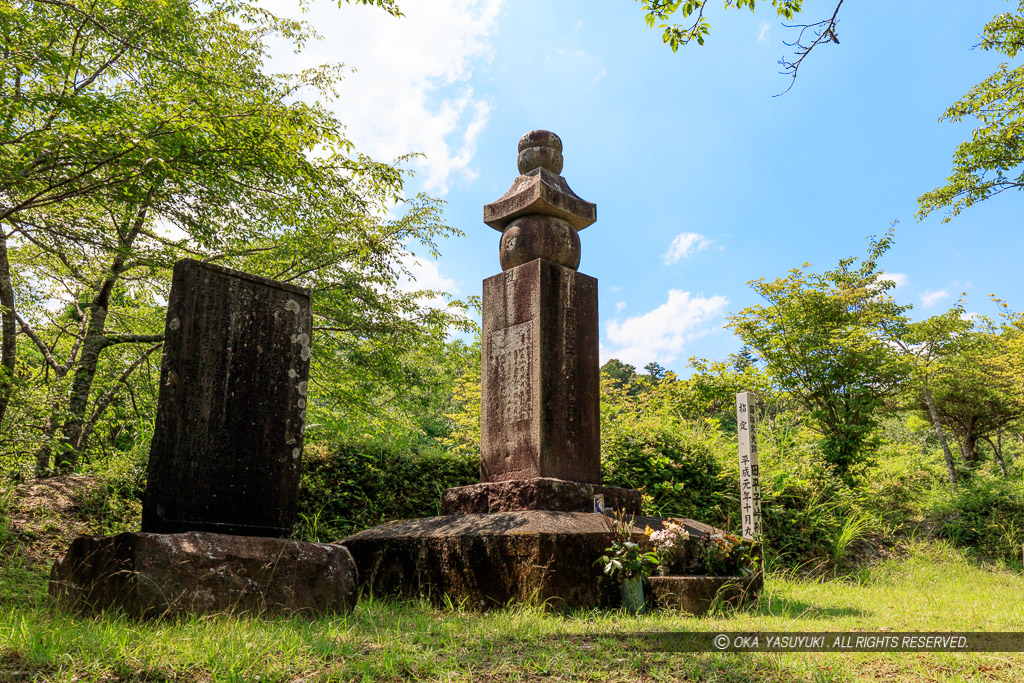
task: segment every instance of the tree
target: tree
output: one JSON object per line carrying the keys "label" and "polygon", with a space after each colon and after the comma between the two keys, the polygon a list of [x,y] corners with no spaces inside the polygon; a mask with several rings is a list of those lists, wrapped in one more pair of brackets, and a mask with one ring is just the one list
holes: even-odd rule
{"label": "tree", "polygon": [[768,304],[748,307],[729,319],[729,325],[766,364],[766,370],[780,390],[787,392],[806,410],[824,437],[822,444],[826,459],[842,474],[864,457],[876,420],[876,412],[886,398],[896,392],[907,372],[906,364],[891,344],[907,322],[904,312],[910,307],[898,305],[888,293],[895,283],[879,278],[878,260],[892,244],[892,228],[882,238],[872,239],[866,258],[857,266],[855,257],[841,260],[836,268],[817,275],[806,271],[810,264],[791,270],[788,276],[768,282],[763,278],[749,283]]}
{"label": "tree", "polygon": [[[649,27],[663,29],[663,42],[671,47],[673,51],[694,41],[703,46],[711,28],[704,14],[709,0],[639,0],[646,13],[646,22]],[[798,24],[790,27],[798,30],[795,40],[787,45],[795,48],[795,59],[780,58],[779,63],[791,78],[787,91],[792,87],[804,58],[820,44],[834,43],[839,44],[837,33],[838,14],[844,0],[837,0],[833,13],[824,19],[808,24]],[[771,4],[779,17],[789,20],[802,11],[803,0],[771,0]],[[757,0],[726,0],[724,6],[740,9],[746,7],[755,12]],[[686,19],[693,19],[682,24],[668,23],[677,11]]]}
{"label": "tree", "polygon": [[[942,222],[948,222],[965,208],[1007,190],[1024,188],[1024,64],[1012,69],[1004,62],[996,72],[975,86],[960,100],[947,109],[938,121],[958,122],[971,116],[983,124],[973,131],[971,140],[961,143],[954,152],[952,172],[945,185],[919,196],[917,218],[921,219],[938,209],[949,210]],[[984,50],[994,50],[1014,59],[1024,47],[1024,0],[1020,0],[1016,13],[1000,13],[984,26],[980,47]]]}
{"label": "tree", "polygon": [[[980,442],[998,434],[1019,419],[1024,413],[1024,408],[1007,376],[999,370],[1005,366],[1004,357],[1014,351],[1004,334],[1013,332],[996,328],[983,320],[980,330],[973,326],[959,335],[954,353],[943,361],[948,370],[936,376],[932,383],[932,393],[936,412],[956,436],[960,445],[961,457],[966,467],[975,468],[981,463]],[[993,445],[997,464],[1002,456],[1000,450]],[[1005,464],[1000,467],[1005,472]]]}
{"label": "tree", "polygon": [[945,313],[916,323],[909,323],[895,342],[911,361],[911,376],[917,401],[923,402],[943,451],[950,484],[955,487],[957,482],[954,461],[947,441],[942,419],[936,407],[933,390],[936,379],[952,371],[949,362],[966,342],[965,334],[972,328],[972,323],[965,319],[963,305],[959,303]]}
{"label": "tree", "polygon": [[[426,344],[443,345],[450,324],[467,325],[456,310],[430,308],[417,300],[428,292],[403,292],[403,255],[417,243],[436,254],[435,237],[452,231],[440,222],[438,203],[425,197],[403,199],[401,170],[354,153],[337,120],[323,106],[295,101],[300,89],[311,89],[329,98],[337,70],[325,67],[294,75],[270,75],[264,69],[266,35],[275,32],[299,46],[312,34],[304,24],[279,19],[254,5],[173,0],[165,3],[47,2],[40,0],[6,7],[0,17],[6,51],[0,64],[0,86],[6,88],[0,111],[7,124],[0,139],[0,308],[3,319],[3,367],[15,368],[12,326],[25,335],[43,362],[51,407],[37,458],[42,468],[49,462],[50,438],[60,423],[60,464],[74,468],[92,429],[132,372],[143,364],[162,337],[162,316],[135,313],[160,307],[140,294],[166,293],[169,266],[182,255],[220,262],[313,289],[316,334],[310,405],[368,411],[392,387],[388,401],[400,404],[406,394],[396,389],[412,377],[409,351]],[[43,303],[69,299],[76,315],[60,319]],[[103,361],[112,348],[142,344],[141,350],[110,363]],[[97,373],[104,369],[125,381],[105,382],[96,393]],[[357,0],[398,13],[390,0]],[[34,302],[21,315],[14,301]],[[383,218],[397,203],[399,218]]]}
{"label": "tree", "polygon": [[640,376],[633,365],[624,363],[617,359],[613,358],[607,361],[601,368],[602,379],[611,381],[615,387],[622,390],[631,395],[635,395],[639,390],[637,383]]}

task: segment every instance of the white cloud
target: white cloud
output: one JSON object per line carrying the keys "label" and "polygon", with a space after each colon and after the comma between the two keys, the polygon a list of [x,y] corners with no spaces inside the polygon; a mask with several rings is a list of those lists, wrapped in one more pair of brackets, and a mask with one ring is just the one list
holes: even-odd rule
{"label": "white cloud", "polygon": [[602,361],[612,356],[639,368],[650,362],[670,363],[681,355],[686,344],[711,332],[710,321],[722,314],[729,301],[723,296],[717,295],[711,297],[693,296],[688,292],[673,289],[668,292],[667,301],[656,309],[641,315],[628,318],[621,323],[617,318],[606,324],[607,338],[613,347],[602,347]]}
{"label": "white cloud", "polygon": [[705,250],[713,244],[712,240],[699,233],[684,232],[676,236],[671,243],[667,252],[662,255],[663,262],[667,265],[672,265],[689,256],[697,251]]}
{"label": "white cloud", "polygon": [[608,290],[612,292],[618,292],[622,290],[622,288],[618,286],[613,285],[609,285],[611,286],[608,286]]}
{"label": "white cloud", "polygon": [[[400,277],[398,287],[402,292],[413,292],[423,290],[431,290],[456,295],[459,291],[459,286],[456,281],[442,274],[436,261],[414,255],[406,251],[399,259],[401,265],[409,271],[410,275],[404,275]],[[419,304],[442,310],[448,308],[448,304],[444,297],[424,297],[417,299]]]}
{"label": "white cloud", "polygon": [[922,305],[926,308],[929,308],[933,306],[939,301],[949,296],[948,292],[943,289],[941,290],[926,290],[921,296]]}
{"label": "white cloud", "polygon": [[882,272],[877,274],[876,280],[881,281],[892,281],[895,285],[896,288],[903,286],[908,282],[908,275],[904,273],[892,273]]}
{"label": "white cloud", "polygon": [[769,33],[771,26],[768,21],[761,21],[759,27],[760,31],[757,40],[760,43],[766,43],[770,42]]}
{"label": "white cloud", "polygon": [[616,303],[616,312],[618,313],[622,311],[623,309],[627,307],[627,303],[625,301],[621,301]]}
{"label": "white cloud", "polygon": [[444,291],[450,293],[457,293],[458,286],[455,280],[442,275],[436,261],[421,257],[405,251],[400,258],[401,265],[409,270],[413,279],[403,278],[400,284],[400,290],[408,292],[422,289]]}
{"label": "white cloud", "polygon": [[334,109],[358,150],[387,163],[403,154],[414,152],[426,155],[410,163],[422,176],[425,190],[443,195],[457,178],[472,181],[477,175],[471,166],[479,136],[488,122],[493,107],[487,99],[477,96],[469,84],[475,63],[492,58],[491,35],[503,0],[438,0],[402,3],[403,18],[395,18],[377,8],[328,2],[307,5],[308,12],[302,14],[293,0],[269,0],[263,4],[275,12],[311,22],[326,39],[310,45],[298,56],[273,48],[275,69],[291,71],[319,64],[343,62],[357,70],[338,85],[338,99],[326,104]]}

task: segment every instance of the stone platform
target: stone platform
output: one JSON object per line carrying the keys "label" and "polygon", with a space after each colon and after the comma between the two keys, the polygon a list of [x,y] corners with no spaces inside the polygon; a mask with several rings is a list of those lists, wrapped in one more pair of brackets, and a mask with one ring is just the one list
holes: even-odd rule
{"label": "stone platform", "polygon": [[[613,540],[613,519],[607,514],[535,510],[481,514],[461,514],[394,522],[358,533],[339,541],[350,550],[358,568],[361,588],[379,594],[413,597],[423,595],[440,604],[446,595],[451,602],[478,609],[504,606],[511,602],[534,602],[559,610],[615,604],[615,591],[600,582],[600,570],[592,565]],[[643,544],[648,541],[643,531],[646,526],[659,527],[663,519],[636,517],[632,537]],[[699,536],[716,531],[712,527],[695,521],[683,520],[692,535]]]}
{"label": "stone platform", "polygon": [[125,533],[114,536],[81,536],[73,541],[65,558],[53,566],[48,592],[59,607],[81,613],[116,609],[136,618],[167,617],[225,612],[252,614],[278,613],[315,615],[348,611],[356,605],[358,579],[354,560],[344,547],[282,539],[192,532],[179,534]]}
{"label": "stone platform", "polygon": [[448,489],[443,494],[441,511],[443,515],[474,513],[488,513],[533,510],[547,510],[567,512],[594,512],[594,497],[599,494],[603,495],[606,510],[621,510],[627,514],[639,515],[640,511],[640,494],[637,490],[591,484],[545,477],[527,479],[490,482]]}
{"label": "stone platform", "polygon": [[649,582],[655,605],[661,609],[676,608],[697,616],[705,614],[717,600],[726,605],[735,607],[756,597],[763,584],[763,575],[759,573],[754,576],[651,576]]}

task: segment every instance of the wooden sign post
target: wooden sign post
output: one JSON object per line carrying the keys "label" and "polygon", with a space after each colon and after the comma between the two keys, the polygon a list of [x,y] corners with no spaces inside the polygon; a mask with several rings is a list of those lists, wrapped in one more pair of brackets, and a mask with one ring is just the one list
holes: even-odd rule
{"label": "wooden sign post", "polygon": [[761,523],[761,502],[758,452],[755,425],[756,396],[751,392],[737,393],[737,424],[740,464],[740,475],[742,519],[742,534],[744,538],[759,540],[762,532]]}

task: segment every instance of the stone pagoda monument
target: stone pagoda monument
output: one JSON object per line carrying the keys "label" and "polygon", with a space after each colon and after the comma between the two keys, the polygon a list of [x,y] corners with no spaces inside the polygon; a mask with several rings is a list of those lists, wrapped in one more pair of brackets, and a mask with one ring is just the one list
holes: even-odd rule
{"label": "stone pagoda monument", "polygon": [[[498,254],[503,272],[483,282],[481,464],[481,483],[444,491],[441,516],[395,522],[364,531],[339,541],[353,554],[363,590],[412,596],[420,594],[481,608],[534,600],[556,609],[589,607],[616,602],[614,592],[602,589],[593,563],[613,539],[613,519],[603,508],[637,516],[641,509],[638,491],[602,486],[600,462],[597,280],[577,271],[582,253],[578,232],[596,222],[596,206],[576,196],[562,176],[562,142],[556,134],[538,129],[523,136],[518,145],[518,176],[503,197],[484,207],[483,222],[502,233]],[[719,531],[694,520],[680,520],[691,536],[669,575],[649,578],[655,602],[700,614],[717,598],[736,603],[757,593],[760,578],[704,576],[698,562],[699,539]],[[666,519],[634,517],[632,538],[646,545],[645,526],[660,528]]]}
{"label": "stone pagoda monument", "polygon": [[518,167],[521,174],[502,198],[484,207],[484,223],[502,232],[498,256],[504,272],[483,282],[482,369],[481,484],[446,491],[443,501],[443,513],[491,512],[529,509],[594,512],[595,496],[602,497],[606,507],[639,513],[639,496],[636,491],[601,486],[599,418],[599,354],[597,280],[576,271],[582,254],[578,232],[596,222],[596,206],[576,196],[562,176],[562,141],[549,131],[531,131],[519,141]]}
{"label": "stone pagoda monument", "polygon": [[596,222],[596,206],[576,196],[562,176],[562,141],[554,133],[537,130],[524,135],[518,145],[518,177],[503,197],[484,207],[484,222],[502,233],[498,255],[503,272],[483,282],[481,484],[446,490],[442,503],[443,516],[396,522],[362,532],[341,541],[355,557],[363,586],[378,591],[441,596],[483,607],[515,600],[543,599],[557,607],[586,607],[602,601],[592,564],[611,540],[612,522],[602,508],[640,513],[640,497],[638,491],[601,486],[597,280],[576,271],[582,254],[578,232]]}

